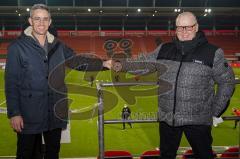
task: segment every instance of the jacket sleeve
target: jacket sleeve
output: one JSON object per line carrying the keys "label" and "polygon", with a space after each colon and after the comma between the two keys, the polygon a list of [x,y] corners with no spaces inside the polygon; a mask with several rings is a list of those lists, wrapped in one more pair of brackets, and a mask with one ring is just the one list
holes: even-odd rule
{"label": "jacket sleeve", "polygon": [[224,53],[222,49],[218,49],[215,54],[213,68],[213,78],[216,84],[216,88],[213,106],[213,116],[219,117],[224,113],[228,106],[230,102],[230,99],[234,91],[235,85],[235,77],[232,69],[228,64],[227,60],[224,57]]}
{"label": "jacket sleeve", "polygon": [[153,52],[146,54],[142,54],[135,59],[131,59],[123,60],[120,61],[122,66],[122,68],[120,71],[124,72],[128,72],[132,74],[142,75],[145,74],[152,73],[156,71],[160,72],[164,72],[166,71],[166,67],[162,64],[161,64],[156,60],[158,55],[159,51],[160,50],[162,45],[158,46]]}
{"label": "jacket sleeve", "polygon": [[87,54],[84,54],[78,55],[70,48],[65,45],[64,46],[64,54],[66,61],[66,65],[71,68],[74,69],[82,71],[98,71],[104,69],[103,65],[103,61],[95,56],[91,56]]}
{"label": "jacket sleeve", "polygon": [[21,115],[20,108],[20,95],[19,90],[21,83],[22,71],[21,67],[20,58],[19,54],[16,48],[16,46],[11,45],[8,49],[6,65],[5,72],[5,87],[6,103],[7,107],[8,117],[9,118],[19,115]]}

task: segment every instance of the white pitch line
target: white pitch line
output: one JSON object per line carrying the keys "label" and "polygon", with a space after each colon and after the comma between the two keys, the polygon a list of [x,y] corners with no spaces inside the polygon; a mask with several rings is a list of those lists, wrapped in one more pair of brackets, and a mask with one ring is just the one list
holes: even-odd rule
{"label": "white pitch line", "polygon": [[0,107],[0,114],[7,114],[7,108],[3,107]]}
{"label": "white pitch line", "polygon": [[6,103],[6,100],[1,103],[0,102],[0,106],[5,103]]}

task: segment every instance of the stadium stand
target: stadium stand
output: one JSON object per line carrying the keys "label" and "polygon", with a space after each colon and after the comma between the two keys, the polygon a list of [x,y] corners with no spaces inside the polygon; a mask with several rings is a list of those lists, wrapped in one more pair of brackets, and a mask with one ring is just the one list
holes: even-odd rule
{"label": "stadium stand", "polygon": [[231,147],[229,148],[225,151],[224,152],[221,156],[220,158],[229,158],[227,159],[234,158],[240,158],[239,147]]}
{"label": "stadium stand", "polygon": [[[113,150],[109,151],[105,151],[104,153],[104,157],[107,159],[133,159],[133,157],[131,153],[127,151],[119,150]],[[97,158],[99,159],[99,157]]]}
{"label": "stadium stand", "polygon": [[140,157],[140,159],[159,159],[160,151],[161,150],[147,150],[149,151],[145,151]]}
{"label": "stadium stand", "polygon": [[183,155],[182,158],[183,159],[189,159],[194,157],[194,155],[191,149],[187,150],[186,150]]}
{"label": "stadium stand", "polygon": [[[98,55],[104,55],[106,54],[106,50],[104,48],[104,42],[109,39],[122,39],[118,37],[117,38],[111,37],[77,37],[73,38],[69,37],[60,38],[65,42],[78,53],[86,53],[86,52],[90,53],[94,53]],[[238,59],[236,55],[234,54],[240,52],[240,45],[237,45],[240,43],[240,39],[238,38],[231,37],[227,36],[223,36],[219,37],[217,36],[215,37],[208,37],[209,41],[213,42],[212,43],[222,47],[225,52],[225,57],[229,59],[231,61],[237,61]],[[124,39],[129,39],[133,42],[133,46],[131,48],[132,55],[135,56],[140,53],[144,53],[153,51],[156,47],[157,47],[155,43],[156,37],[151,36],[147,36],[145,37],[124,37]],[[171,37],[166,37],[162,38],[164,42],[166,42],[170,41]],[[224,39],[229,39],[225,41],[218,40],[219,38]],[[231,43],[228,42],[231,41]]]}
{"label": "stadium stand", "polygon": [[[192,149],[188,149],[190,150],[186,150],[182,156],[182,159],[194,159],[194,155]],[[217,156],[215,152],[213,152],[214,158],[218,157]]]}
{"label": "stadium stand", "polygon": [[[134,33],[130,34],[132,32],[126,32],[127,35],[123,35],[117,36],[112,35],[106,30],[104,36],[98,34],[94,32],[86,33],[76,32],[67,31],[63,32],[59,31],[59,38],[63,41],[70,47],[74,49],[78,53],[92,53],[96,54],[100,56],[106,56],[106,50],[104,47],[104,45],[107,40],[112,40],[117,42],[117,48],[112,51],[119,52],[124,51],[120,46],[119,40],[126,39],[131,40],[132,44],[129,48],[133,56],[135,56],[140,53],[144,53],[153,51],[157,47],[159,39],[163,42],[168,42],[173,38],[174,34],[166,35],[160,35],[164,33],[159,32],[159,35],[155,35],[149,34],[145,35],[140,34],[141,32],[136,33],[136,36]],[[240,37],[236,36],[232,33],[227,35],[228,32],[218,33],[218,31],[216,35],[212,35],[213,33],[206,32],[206,34],[209,41],[214,44],[221,47],[225,52],[225,57],[231,62],[239,61],[238,53],[240,53]],[[14,38],[6,36],[6,41],[0,40],[0,54],[6,54],[8,45]],[[15,35],[16,37],[20,33],[16,31]],[[11,34],[6,31],[6,35]]]}
{"label": "stadium stand", "polygon": [[[124,57],[132,57],[134,58],[142,54],[150,53],[159,45],[159,41],[164,43],[171,41],[174,36],[174,31],[169,34],[165,31],[149,31],[147,34],[143,31],[127,31],[122,35],[121,31],[101,31],[103,32],[95,31],[58,31],[59,38],[64,42],[77,53],[80,54],[85,53],[92,54],[101,58],[105,59],[113,57],[121,58]],[[235,31],[205,31],[206,34],[209,41],[214,44],[221,47],[224,51],[225,55],[223,56],[228,60],[231,67],[240,67],[240,36],[236,36]],[[21,31],[5,31],[4,37],[0,41],[0,59],[5,63],[6,56],[7,52],[7,48],[11,41],[12,41],[20,35]],[[108,41],[113,41],[115,47],[111,49],[107,50],[106,46]],[[130,41],[127,44],[126,41]]]}
{"label": "stadium stand", "polygon": [[208,39],[210,42],[218,46],[222,47],[222,50],[223,48],[225,54],[225,58],[230,62],[234,62],[239,61],[238,57],[235,54],[239,52],[240,52],[240,46],[238,45],[240,42],[240,41],[239,37],[238,37],[231,35],[218,35],[214,36],[209,36]]}

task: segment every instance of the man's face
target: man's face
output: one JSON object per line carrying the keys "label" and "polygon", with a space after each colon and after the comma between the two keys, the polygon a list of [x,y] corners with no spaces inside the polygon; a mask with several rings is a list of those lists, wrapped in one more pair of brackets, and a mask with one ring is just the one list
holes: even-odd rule
{"label": "man's face", "polygon": [[187,41],[191,40],[195,37],[198,30],[198,25],[196,21],[195,21],[193,17],[189,16],[182,16],[180,17],[179,17],[176,23],[176,34],[179,40],[182,41]]}
{"label": "man's face", "polygon": [[49,27],[51,23],[51,20],[47,11],[42,9],[37,9],[33,11],[32,17],[31,17],[28,19],[30,24],[33,28],[33,33],[37,35],[46,35]]}

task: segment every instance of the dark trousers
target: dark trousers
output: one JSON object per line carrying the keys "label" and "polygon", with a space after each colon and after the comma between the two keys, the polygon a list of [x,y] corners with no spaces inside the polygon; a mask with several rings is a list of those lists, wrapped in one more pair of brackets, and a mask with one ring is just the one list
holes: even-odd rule
{"label": "dark trousers", "polygon": [[45,143],[45,147],[43,150],[42,143],[42,134],[17,134],[17,159],[58,159],[59,157],[60,145],[61,133],[61,129],[59,128],[60,129],[56,129],[49,131],[43,133]]}
{"label": "dark trousers", "polygon": [[[130,116],[129,114],[123,114],[123,120],[129,120]],[[123,129],[125,129],[125,123],[127,122],[123,122]],[[128,125],[132,128],[131,122],[130,124],[128,121]]]}
{"label": "dark trousers", "polygon": [[234,130],[236,128],[239,121],[240,120],[235,120],[234,123]]}
{"label": "dark trousers", "polygon": [[211,144],[212,146],[211,126],[203,125],[192,125],[186,126],[174,127],[170,126],[164,122],[160,122],[160,153],[161,159],[175,159],[178,148],[179,147],[183,132],[192,148],[194,154],[195,159],[213,159],[212,149]]}

